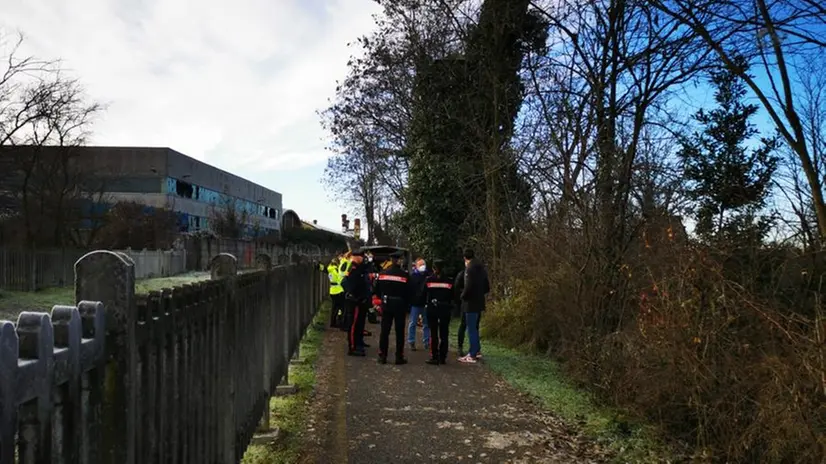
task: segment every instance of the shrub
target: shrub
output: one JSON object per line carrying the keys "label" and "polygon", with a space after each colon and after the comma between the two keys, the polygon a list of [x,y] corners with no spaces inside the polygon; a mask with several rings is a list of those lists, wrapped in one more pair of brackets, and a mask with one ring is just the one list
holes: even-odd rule
{"label": "shrub", "polygon": [[586,267],[587,247],[573,246],[546,233],[536,233],[513,248],[512,273],[506,278],[506,296],[493,303],[485,323],[487,334],[515,347],[547,350],[564,361],[569,372],[577,379],[594,386],[601,398],[661,425],[673,438],[694,444],[698,459],[723,462],[777,462],[818,463],[826,461],[826,331],[819,285],[818,259],[777,248],[725,251],[678,243],[631,246],[623,256],[622,281],[616,281],[622,288],[618,321],[610,331],[599,325],[593,315],[601,299],[599,285],[606,280],[599,266]]}

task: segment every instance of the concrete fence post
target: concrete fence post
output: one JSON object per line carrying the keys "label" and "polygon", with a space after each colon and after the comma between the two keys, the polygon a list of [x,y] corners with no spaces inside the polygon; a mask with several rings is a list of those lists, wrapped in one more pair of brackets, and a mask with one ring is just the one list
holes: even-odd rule
{"label": "concrete fence post", "polygon": [[230,277],[237,275],[238,267],[237,258],[231,254],[227,253],[220,253],[210,260],[210,267],[211,279],[214,280]]}
{"label": "concrete fence post", "polygon": [[103,407],[103,423],[102,427],[103,441],[102,462],[112,464],[136,464],[136,449],[138,380],[138,350],[136,337],[137,315],[135,300],[135,284],[134,263],[126,254],[107,251],[93,251],[80,258],[75,265],[75,301],[100,301],[106,309],[106,351],[115,355],[106,368]]}
{"label": "concrete fence post", "polygon": [[235,462],[238,453],[236,439],[237,425],[236,421],[237,407],[237,390],[246,387],[239,384],[232,371],[232,364],[237,361],[239,354],[236,345],[240,339],[239,302],[236,297],[235,278],[238,272],[238,259],[230,253],[219,253],[210,260],[209,265],[212,280],[223,280],[226,284],[223,288],[222,294],[226,302],[226,307],[222,316],[223,321],[221,329],[223,332],[221,353],[227,364],[223,366],[226,368],[227,382],[224,387],[225,391],[219,393],[226,405],[224,417],[219,420],[224,421],[220,426],[219,440],[224,453],[222,462],[228,463]]}

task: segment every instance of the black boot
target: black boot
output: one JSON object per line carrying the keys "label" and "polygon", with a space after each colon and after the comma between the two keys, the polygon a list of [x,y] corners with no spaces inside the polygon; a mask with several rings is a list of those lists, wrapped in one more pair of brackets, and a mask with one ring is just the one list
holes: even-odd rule
{"label": "black boot", "polygon": [[433,358],[426,360],[426,364],[432,365],[436,365],[440,364],[439,360],[434,358]]}
{"label": "black boot", "polygon": [[377,363],[381,365],[383,365],[387,363],[387,359],[386,356],[381,356],[377,359]]}
{"label": "black boot", "polygon": [[407,364],[407,360],[403,358],[397,358],[395,361],[395,365],[402,365]]}

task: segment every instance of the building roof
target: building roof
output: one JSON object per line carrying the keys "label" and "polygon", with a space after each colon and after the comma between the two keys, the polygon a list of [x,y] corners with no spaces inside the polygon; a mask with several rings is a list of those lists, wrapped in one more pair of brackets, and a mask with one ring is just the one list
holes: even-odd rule
{"label": "building roof", "polygon": [[353,237],[352,233],[342,233],[339,229],[339,231],[315,224],[310,223],[302,220],[302,224],[304,228],[324,231],[333,234],[352,239]]}

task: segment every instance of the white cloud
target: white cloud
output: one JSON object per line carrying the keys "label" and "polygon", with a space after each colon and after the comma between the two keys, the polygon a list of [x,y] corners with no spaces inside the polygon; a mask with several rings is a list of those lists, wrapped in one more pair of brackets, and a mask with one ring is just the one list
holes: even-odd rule
{"label": "white cloud", "polygon": [[[371,28],[376,5],[370,0],[246,0],[242,2],[178,0],[77,0],[71,1],[28,0],[24,2],[0,0],[4,5],[0,25],[8,31],[16,28],[27,35],[23,51],[45,58],[63,58],[66,68],[82,79],[92,97],[110,106],[95,127],[92,143],[114,145],[169,146],[233,172],[254,171],[260,183],[263,172],[301,169],[314,164],[320,167],[310,174],[320,175],[327,155],[315,111],[324,107],[334,91],[336,79],[344,77],[346,62],[352,50],[345,45]],[[300,199],[302,192],[290,192],[269,184],[288,198]],[[300,209],[318,208],[318,197],[313,204],[299,205]],[[309,179],[303,184],[316,183],[316,179]],[[320,210],[320,216],[331,216]]]}
{"label": "white cloud", "polygon": [[0,25],[7,33],[18,29],[27,36],[23,51],[45,58],[62,58],[67,69],[80,78],[93,98],[110,106],[95,127],[92,143],[110,145],[167,146],[234,172],[254,165],[256,170],[293,170],[326,160],[322,131],[315,113],[333,95],[337,79],[343,79],[351,50],[345,45],[372,28],[372,15],[379,7],[371,0],[219,0],[0,0],[3,12]]}

